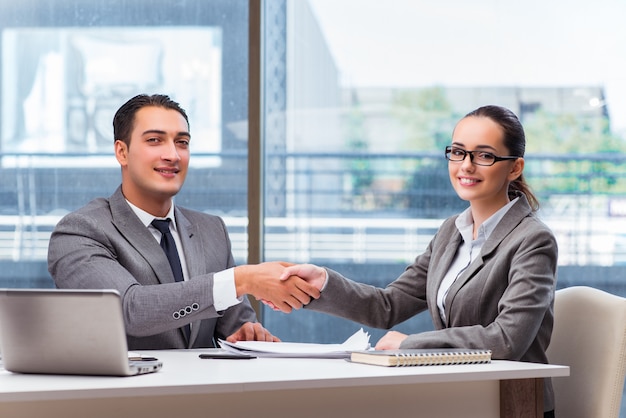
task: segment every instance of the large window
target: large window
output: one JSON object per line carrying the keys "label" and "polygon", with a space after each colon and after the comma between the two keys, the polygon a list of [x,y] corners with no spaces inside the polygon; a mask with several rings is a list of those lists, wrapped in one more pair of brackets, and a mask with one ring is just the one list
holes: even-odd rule
{"label": "large window", "polygon": [[50,2],[39,0],[12,1],[0,0],[0,200],[0,282],[3,287],[48,287],[53,285],[46,267],[47,241],[52,229],[61,216],[97,197],[111,195],[120,182],[119,167],[113,155],[112,119],[114,112],[124,101],[138,93],[165,93],[181,103],[189,115],[194,140],[188,181],[177,199],[179,204],[224,216],[231,229],[238,263],[246,260],[247,171],[248,43],[248,0],[191,1],[182,3],[163,1],[103,1],[61,0]]}
{"label": "large window", "polygon": [[[248,99],[249,73],[262,77],[259,105],[263,112],[260,135],[263,143],[263,258],[330,265],[359,280],[385,285],[423,250],[443,218],[465,208],[449,186],[442,151],[459,116],[480,105],[492,102],[510,107],[522,118],[528,134],[527,177],[542,201],[541,217],[555,230],[560,246],[559,287],[585,283],[624,295],[626,288],[620,279],[626,262],[625,82],[622,75],[626,62],[619,52],[625,46],[619,17],[624,5],[606,0],[591,4],[494,2],[489,0],[434,5],[430,2],[394,0],[382,7],[378,1],[333,0],[220,0],[173,3],[165,1],[0,1],[0,264],[0,280],[7,286],[51,286],[45,263],[48,234],[62,215],[95,197],[110,195],[119,183],[119,170],[112,155],[111,120],[113,112],[128,97],[140,92],[163,92],[171,95],[189,111],[194,139],[192,170],[178,203],[223,216],[230,230],[236,262],[248,261],[248,181],[257,175],[248,176]],[[277,326],[286,339],[334,340],[350,333],[356,325],[339,321],[336,334],[328,334],[322,323],[334,320],[302,311],[289,317],[264,311],[269,326]],[[249,59],[249,6],[261,4],[261,65]],[[428,327],[428,321],[417,320],[406,327]],[[310,325],[292,328],[294,321]],[[357,9],[359,18],[346,19]]]}
{"label": "large window", "polygon": [[[450,187],[443,150],[459,117],[483,104],[498,104],[511,108],[522,119],[528,135],[526,176],[542,204],[539,215],[555,231],[560,248],[558,287],[585,284],[626,295],[623,278],[626,259],[626,110],[624,73],[626,61],[618,52],[626,46],[621,22],[626,6],[609,0],[591,3],[491,1],[439,3],[397,0],[388,2],[354,0],[267,1],[265,9],[265,185],[265,258],[314,263],[333,267],[354,279],[382,286],[390,282],[424,249],[443,219],[466,208]],[[281,338],[336,342],[356,331],[357,324],[306,311],[289,316],[267,311],[264,320],[269,327],[281,329]],[[430,328],[430,318],[415,318],[397,328],[406,332]],[[383,331],[369,330],[376,339]]]}

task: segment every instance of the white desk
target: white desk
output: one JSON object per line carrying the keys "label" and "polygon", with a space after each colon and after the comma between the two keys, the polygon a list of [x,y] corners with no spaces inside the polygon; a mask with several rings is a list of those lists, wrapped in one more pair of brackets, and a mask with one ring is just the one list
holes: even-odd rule
{"label": "white desk", "polygon": [[390,368],[357,364],[335,359],[300,359],[202,360],[197,357],[202,350],[190,351],[161,351],[147,352],[163,360],[164,366],[160,372],[148,375],[129,377],[58,376],[50,375],[23,375],[0,371],[0,416],[13,418],[26,417],[131,417],[135,418],[180,417],[324,417],[457,417],[470,418],[543,416],[534,413],[542,403],[543,377],[569,376],[569,367],[502,361],[494,361],[487,365],[441,366]]}

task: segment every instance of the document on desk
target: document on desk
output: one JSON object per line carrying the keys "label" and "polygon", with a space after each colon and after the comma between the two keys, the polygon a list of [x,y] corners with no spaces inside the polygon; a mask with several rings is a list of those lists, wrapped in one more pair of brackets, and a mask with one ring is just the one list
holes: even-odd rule
{"label": "document on desk", "polygon": [[252,355],[259,357],[277,357],[300,358],[349,358],[352,351],[360,351],[370,349],[369,334],[361,329],[340,344],[297,343],[289,342],[240,341],[232,343],[220,339],[219,342],[222,348],[229,352]]}

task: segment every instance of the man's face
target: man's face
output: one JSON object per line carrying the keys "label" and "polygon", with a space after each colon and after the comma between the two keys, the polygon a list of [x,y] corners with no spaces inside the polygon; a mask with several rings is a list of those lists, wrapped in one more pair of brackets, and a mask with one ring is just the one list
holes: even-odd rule
{"label": "man's face", "polygon": [[136,113],[129,146],[118,140],[115,144],[116,157],[122,168],[122,189],[125,196],[131,203],[152,214],[163,216],[162,210],[168,211],[171,204],[171,198],[178,193],[184,182],[187,173],[190,155],[189,148],[190,136],[187,123],[182,115],[175,110],[152,106],[142,108]]}

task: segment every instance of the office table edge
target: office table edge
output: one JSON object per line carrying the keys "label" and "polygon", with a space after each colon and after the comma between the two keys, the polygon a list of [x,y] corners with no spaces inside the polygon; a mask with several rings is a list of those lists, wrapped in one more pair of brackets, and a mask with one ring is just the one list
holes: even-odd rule
{"label": "office table edge", "polygon": [[187,367],[197,360],[198,367],[214,367],[218,369],[235,371],[260,369],[263,373],[270,372],[264,366],[275,368],[286,365],[307,372],[332,362],[332,368],[338,372],[301,377],[297,372],[283,372],[277,376],[259,375],[227,378],[217,382],[194,378],[189,381],[177,374],[177,370],[169,369],[173,374],[169,380],[168,365],[175,368],[181,360],[174,361],[174,356],[182,356],[172,351],[154,351],[153,355],[163,359],[165,369],[154,374],[142,376],[124,377],[65,376],[43,375],[20,375],[4,371],[0,372],[0,402],[25,401],[36,401],[176,395],[234,393],[298,389],[304,389],[433,383],[531,379],[569,376],[568,366],[524,363],[498,360],[486,365],[465,365],[392,368],[348,363],[343,360],[297,359],[258,359],[241,361],[235,360],[198,360],[198,351],[183,352],[184,363]]}

